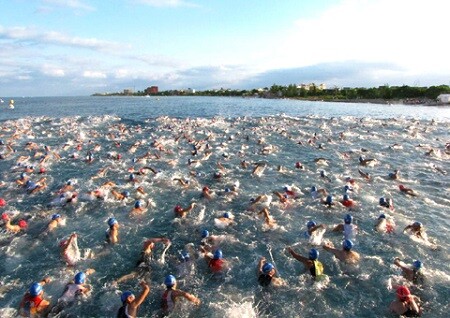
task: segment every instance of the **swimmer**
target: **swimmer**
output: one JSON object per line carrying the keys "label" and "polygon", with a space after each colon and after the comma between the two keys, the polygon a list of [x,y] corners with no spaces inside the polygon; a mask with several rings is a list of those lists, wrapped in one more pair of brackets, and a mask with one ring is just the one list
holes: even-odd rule
{"label": "swimmer", "polygon": [[138,215],[143,213],[146,212],[152,201],[149,199],[148,199],[144,207],[144,203],[141,200],[137,200],[134,205],[134,206],[130,212],[130,215]]}
{"label": "swimmer", "polygon": [[340,201],[339,202],[344,206],[348,208],[355,208],[357,205],[356,201],[355,201],[351,199],[350,198],[348,194],[344,194],[343,197],[344,198]]}
{"label": "swimmer", "polygon": [[347,240],[354,240],[357,232],[358,227],[354,224],[353,223],[353,218],[350,214],[346,214],[344,218],[344,224],[339,224],[335,227],[333,228],[332,232],[339,232],[344,233],[344,239]]}
{"label": "swimmer", "polygon": [[330,176],[329,178],[325,170],[321,170],[320,173],[320,177],[328,181],[329,182],[331,182]]}
{"label": "swimmer", "polygon": [[137,297],[130,291],[126,291],[122,293],[121,297],[122,305],[119,309],[117,314],[117,318],[136,318],[139,307],[144,301],[147,297],[150,291],[150,287],[145,281],[141,281],[140,284],[142,290],[139,296]]}
{"label": "swimmer", "polygon": [[391,198],[388,200],[385,199],[387,198],[381,197],[379,200],[379,206],[386,208],[389,208],[390,210],[394,210],[393,201]]}
{"label": "swimmer", "polygon": [[309,253],[308,258],[304,257],[301,255],[297,253],[290,247],[288,247],[288,251],[291,255],[292,257],[301,262],[310,273],[314,279],[318,278],[323,275],[323,265],[319,260],[318,262],[319,253],[317,249],[313,248],[309,251]]}
{"label": "swimmer", "polygon": [[30,179],[30,177],[24,172],[23,171],[20,175],[19,179],[16,180],[16,183],[20,186],[25,186],[25,185]]}
{"label": "swimmer", "polygon": [[295,168],[301,170],[305,170],[305,169],[304,165],[300,162],[296,162],[295,164]]}
{"label": "swimmer", "polygon": [[71,192],[75,190],[73,186],[73,183],[70,179],[61,189],[56,192],[59,194],[61,194],[67,192]]}
{"label": "swimmer", "polygon": [[378,218],[375,225],[375,229],[379,232],[393,233],[395,229],[395,224],[392,220],[388,219],[387,218],[385,214],[381,214]]}
{"label": "swimmer", "polygon": [[276,221],[275,220],[269,213],[269,209],[268,208],[264,208],[257,214],[259,215],[263,214],[265,222],[264,221],[265,225],[266,225],[271,228],[276,225]]}
{"label": "swimmer", "polygon": [[404,263],[397,257],[394,261],[394,265],[395,265],[401,269],[402,271],[403,276],[409,281],[413,282],[415,284],[423,284],[424,282],[424,275],[422,271],[423,263],[419,260],[415,260],[412,264],[412,268],[408,266]]}
{"label": "swimmer", "polygon": [[397,170],[393,170],[395,171],[388,174],[388,178],[392,180],[398,180],[399,176],[399,170],[395,169]]}
{"label": "swimmer", "polygon": [[204,257],[208,265],[208,267],[213,274],[218,274],[224,272],[224,270],[228,268],[228,262],[223,258],[223,254],[221,249],[216,249],[213,254],[209,253],[204,253]]}
{"label": "swimmer", "polygon": [[20,220],[19,221],[17,225],[15,225],[11,224],[11,221],[9,216],[7,213],[3,213],[2,215],[2,219],[5,223],[5,226],[6,230],[12,233],[16,234],[22,231],[25,231],[28,225],[26,221],[22,219]]}
{"label": "swimmer", "polygon": [[196,305],[200,305],[201,301],[198,298],[191,294],[177,289],[177,283],[176,278],[172,275],[167,275],[164,281],[165,286],[166,284],[166,289],[162,296],[162,301],[161,305],[164,314],[168,314],[174,310],[176,305],[180,298],[183,298],[195,304]]}
{"label": "swimmer", "polygon": [[324,189],[322,188],[318,189],[316,186],[312,186],[310,192],[311,197],[314,199],[326,197],[328,196],[328,192]]}
{"label": "swimmer", "polygon": [[273,191],[273,194],[275,194],[281,203],[286,203],[288,200],[288,195],[286,194],[281,193],[277,191]]}
{"label": "swimmer", "polygon": [[341,261],[349,264],[353,264],[358,263],[360,259],[360,255],[356,252],[351,250],[352,249],[354,245],[352,241],[350,240],[344,240],[342,246],[342,250],[335,249],[330,243],[326,244],[322,246],[325,251],[332,253],[335,257]]}
{"label": "swimmer", "polygon": [[328,195],[326,198],[322,198],[321,201],[321,203],[328,206],[328,208],[330,208],[335,205],[335,203],[333,199],[333,196],[332,195]]}
{"label": "swimmer", "polygon": [[374,159],[367,159],[363,156],[361,155],[359,158],[359,164],[363,166],[373,165],[378,160]]}
{"label": "swimmer", "polygon": [[269,208],[272,201],[272,196],[267,195],[265,194],[261,195],[260,195],[254,199],[253,198],[250,200],[251,204],[250,205],[249,210],[253,211],[256,209],[265,207]]}
{"label": "swimmer", "polygon": [[50,308],[50,302],[44,298],[44,291],[42,286],[46,284],[50,283],[50,278],[44,278],[42,281],[33,283],[22,299],[19,306],[19,315],[23,317],[32,317],[45,316]]}
{"label": "swimmer", "polygon": [[269,262],[266,262],[266,258],[265,257],[261,257],[258,263],[257,270],[257,274],[258,282],[261,286],[266,287],[270,285],[273,286],[278,287],[284,285],[284,284],[283,280],[278,277],[276,277],[277,273],[277,272],[273,264]]}
{"label": "swimmer", "polygon": [[96,271],[93,269],[88,269],[83,272],[78,272],[74,277],[73,281],[66,284],[64,291],[62,295],[58,300],[56,305],[52,309],[50,314],[53,316],[61,312],[65,308],[70,305],[78,298],[89,293],[91,289],[90,285],[86,283],[86,277]]}
{"label": "swimmer", "polygon": [[255,167],[252,171],[252,175],[257,176],[261,176],[264,172],[267,166],[267,164],[265,163],[255,163]]}
{"label": "swimmer", "polygon": [[367,180],[370,180],[371,178],[370,174],[362,171],[361,169],[358,169],[359,174],[364,178]]}
{"label": "swimmer", "polygon": [[77,242],[77,235],[76,233],[72,233],[69,238],[70,239],[65,240],[60,243],[60,251],[61,255],[68,265],[69,266],[74,266],[81,258],[81,257]]}
{"label": "swimmer", "polygon": [[407,230],[408,231],[415,236],[424,240],[427,240],[426,233],[425,235],[424,228],[421,222],[415,222],[409,225],[404,228],[403,232],[404,234]]}
{"label": "swimmer", "polygon": [[399,189],[401,192],[411,196],[417,196],[418,194],[413,190],[409,188],[407,188],[403,185],[401,185],[403,184],[399,185]]}
{"label": "swimmer", "polygon": [[209,200],[213,199],[214,195],[209,188],[209,187],[206,186],[202,188],[201,198],[205,198]]}
{"label": "swimmer", "polygon": [[236,224],[236,223],[232,214],[228,212],[226,212],[220,217],[215,219],[215,225],[220,228],[222,228],[226,227],[230,225]]}
{"label": "swimmer", "polygon": [[29,180],[25,183],[25,186],[27,193],[32,194],[33,194],[42,190],[46,188],[47,186],[46,182],[46,178],[42,178],[36,182]]}
{"label": "swimmer", "polygon": [[195,201],[194,203],[193,201],[187,208],[182,208],[180,205],[176,205],[174,209],[175,216],[180,218],[184,218],[190,212],[191,212],[196,205]]}
{"label": "swimmer", "polygon": [[63,219],[60,214],[56,214],[58,213],[51,215],[51,220],[47,225],[46,229],[44,233],[48,233],[53,231],[57,228],[60,223],[64,223]]}
{"label": "swimmer", "polygon": [[392,301],[389,307],[390,310],[396,314],[406,317],[410,317],[421,316],[422,311],[419,305],[420,303],[420,298],[412,294],[406,286],[398,286],[396,292],[396,300]]}
{"label": "swimmer", "polygon": [[185,188],[189,187],[190,183],[190,180],[187,179],[175,178],[174,177],[173,181],[177,181],[181,186]]}
{"label": "swimmer", "polygon": [[105,234],[106,234],[106,242],[110,244],[114,244],[118,243],[119,225],[118,221],[114,218],[109,218],[107,222],[109,227]]}
{"label": "swimmer", "polygon": [[131,196],[129,191],[124,191],[120,193],[114,190],[111,190],[111,193],[116,200],[123,201]]}

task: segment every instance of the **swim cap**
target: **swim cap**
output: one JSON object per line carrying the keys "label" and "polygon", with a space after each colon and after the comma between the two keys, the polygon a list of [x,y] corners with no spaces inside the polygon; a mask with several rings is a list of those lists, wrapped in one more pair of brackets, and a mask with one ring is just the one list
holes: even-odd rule
{"label": "swim cap", "polygon": [[86,278],[86,274],[84,272],[80,272],[75,275],[74,280],[75,284],[82,284],[84,283]]}
{"label": "swim cap", "polygon": [[331,204],[333,201],[333,197],[330,195],[328,195],[326,199],[326,203],[329,204]]}
{"label": "swim cap", "polygon": [[26,221],[22,219],[23,220],[19,220],[18,224],[20,228],[23,228],[27,227],[27,223]]}
{"label": "swim cap", "polygon": [[226,218],[230,218],[230,214],[227,212],[223,214],[223,217]]}
{"label": "swim cap", "polygon": [[364,157],[362,156],[360,156],[359,159],[360,162],[364,161]]}
{"label": "swim cap", "polygon": [[66,184],[70,186],[71,184],[72,186],[72,181],[69,180]]}
{"label": "swim cap", "polygon": [[347,239],[343,241],[343,246],[344,250],[349,251],[351,250],[354,245],[352,241]]}
{"label": "swim cap", "polygon": [[423,264],[422,263],[420,260],[417,260],[413,262],[413,264],[414,268],[418,270],[421,269]]}
{"label": "swim cap", "polygon": [[350,196],[346,194],[343,196],[343,200],[346,201],[347,201],[351,198],[348,197]]}
{"label": "swim cap", "polygon": [[122,303],[126,302],[129,296],[131,296],[134,294],[130,291],[126,291],[122,293],[121,298]]}
{"label": "swim cap", "polygon": [[204,192],[208,192],[210,189],[206,186],[204,187],[203,187],[202,191]]}
{"label": "swim cap", "polygon": [[28,175],[24,172],[23,171],[20,175],[20,178],[23,179]]}
{"label": "swim cap", "polygon": [[189,261],[190,257],[190,254],[188,252],[184,251],[181,253],[182,260],[183,259],[185,261]]}
{"label": "swim cap", "polygon": [[129,180],[131,181],[135,179],[135,176],[132,172],[129,176]]}
{"label": "swim cap", "polygon": [[318,250],[317,250],[313,248],[312,248],[309,253],[309,259],[312,260],[317,260],[319,256],[319,254]]}
{"label": "swim cap", "polygon": [[225,190],[224,190],[226,193],[231,192],[231,189],[229,188],[225,188]]}
{"label": "swim cap", "polygon": [[136,209],[141,207],[142,206],[142,202],[139,200],[138,199],[135,203],[134,208],[136,208]]}
{"label": "swim cap", "polygon": [[398,297],[402,300],[406,300],[411,294],[409,288],[405,286],[399,286],[396,292]]}
{"label": "swim cap", "polygon": [[124,191],[123,190],[122,195],[127,198],[130,196],[130,192],[128,191]]}
{"label": "swim cap", "polygon": [[39,283],[35,282],[30,286],[29,292],[31,296],[38,296],[43,290],[42,286]]}
{"label": "swim cap", "polygon": [[40,167],[39,173],[43,174],[44,172],[45,174],[46,170],[44,167]]}
{"label": "swim cap", "polygon": [[413,226],[419,227],[422,227],[422,223],[420,222],[415,222],[414,221]]}
{"label": "swim cap", "polygon": [[310,229],[318,224],[315,223],[317,222],[312,221],[308,221],[307,226],[308,229]]}
{"label": "swim cap", "polygon": [[381,214],[378,218],[379,219],[386,219],[386,215],[385,214]]}
{"label": "swim cap", "polygon": [[2,220],[7,220],[8,218],[8,214],[6,213],[2,213]]}
{"label": "swim cap", "polygon": [[223,258],[223,254],[221,250],[222,249],[217,249],[214,253],[213,258],[216,259],[221,259]]}
{"label": "swim cap", "polygon": [[316,192],[317,191],[317,187],[315,186],[314,186],[311,188],[311,192]]}
{"label": "swim cap", "polygon": [[109,224],[107,225],[111,227],[115,224],[118,224],[118,221],[114,218],[109,218],[107,222]]}
{"label": "swim cap", "polygon": [[174,209],[175,212],[178,213],[179,213],[183,211],[183,209],[180,205],[176,205]]}
{"label": "swim cap", "polygon": [[297,167],[295,168],[301,168],[302,166],[301,162],[296,162],[295,166]]}
{"label": "swim cap", "polygon": [[204,238],[208,237],[209,235],[209,234],[208,230],[204,229],[203,231],[202,229],[201,237]]}
{"label": "swim cap", "polygon": [[387,203],[386,199],[383,197],[382,196],[379,200],[379,204],[382,205]]}
{"label": "swim cap", "polygon": [[6,202],[5,199],[1,198],[0,199],[0,207],[2,207],[6,206]]}
{"label": "swim cap", "polygon": [[214,174],[214,178],[218,179],[222,177],[222,174],[219,172],[215,172]]}
{"label": "swim cap", "polygon": [[347,185],[344,186],[344,191],[347,192],[348,191],[352,191],[353,189],[353,188]]}
{"label": "swim cap", "polygon": [[164,283],[167,287],[171,287],[175,285],[176,283],[176,279],[173,275],[169,275],[165,277]]}
{"label": "swim cap", "polygon": [[321,169],[320,174],[322,177],[326,176],[326,173],[323,169],[322,171]]}
{"label": "swim cap", "polygon": [[51,218],[53,220],[55,220],[61,217],[61,215],[59,214],[53,214]]}
{"label": "swim cap", "polygon": [[345,215],[344,220],[345,223],[347,224],[351,224],[353,220],[353,218],[350,214],[346,214],[348,215]]}
{"label": "swim cap", "polygon": [[274,269],[274,267],[272,263],[265,263],[262,268],[262,272],[265,274],[267,274]]}

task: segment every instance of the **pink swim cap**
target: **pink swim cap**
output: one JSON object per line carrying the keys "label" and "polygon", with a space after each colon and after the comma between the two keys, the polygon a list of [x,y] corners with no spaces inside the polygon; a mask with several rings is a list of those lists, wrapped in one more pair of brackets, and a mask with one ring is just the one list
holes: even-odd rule
{"label": "pink swim cap", "polygon": [[19,221],[18,224],[21,228],[23,228],[27,227],[27,223],[26,221],[22,219],[22,220]]}
{"label": "pink swim cap", "polygon": [[0,207],[2,207],[6,206],[6,202],[5,199],[1,198],[0,199]]}
{"label": "pink swim cap", "polygon": [[2,220],[7,220],[9,217],[7,213],[2,213]]}

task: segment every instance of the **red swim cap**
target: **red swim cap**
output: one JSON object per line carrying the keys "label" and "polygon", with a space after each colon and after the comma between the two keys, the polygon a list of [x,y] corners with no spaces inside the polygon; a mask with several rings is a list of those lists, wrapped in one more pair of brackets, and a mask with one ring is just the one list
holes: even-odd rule
{"label": "red swim cap", "polygon": [[210,189],[206,186],[204,187],[203,187],[202,191],[204,192],[208,192],[209,190]]}
{"label": "red swim cap", "polygon": [[1,198],[0,199],[0,207],[2,207],[6,206],[6,202],[5,199]]}
{"label": "red swim cap", "polygon": [[183,209],[180,205],[176,205],[178,206],[175,206],[174,210],[177,214],[178,213],[183,211]]}
{"label": "red swim cap", "polygon": [[39,171],[40,174],[42,174],[46,172],[46,169],[43,167],[41,167]]}
{"label": "red swim cap", "polygon": [[407,299],[411,294],[409,288],[405,286],[399,286],[396,292],[398,297],[403,301]]}
{"label": "red swim cap", "polygon": [[404,185],[399,185],[399,189],[402,190],[405,188]]}
{"label": "red swim cap", "polygon": [[7,220],[9,217],[7,213],[2,213],[2,220]]}
{"label": "red swim cap", "polygon": [[301,162],[296,162],[295,166],[297,167],[295,168],[301,168],[302,166]]}
{"label": "red swim cap", "polygon": [[26,221],[22,219],[22,221],[21,219],[18,223],[19,227],[23,228],[27,227],[27,223]]}

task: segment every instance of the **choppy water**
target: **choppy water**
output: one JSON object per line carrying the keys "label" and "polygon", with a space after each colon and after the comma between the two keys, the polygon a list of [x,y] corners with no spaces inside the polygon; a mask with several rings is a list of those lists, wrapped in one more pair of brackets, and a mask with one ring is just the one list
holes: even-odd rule
{"label": "choppy water", "polygon": [[[159,309],[165,274],[177,274],[177,255],[187,243],[199,244],[201,230],[206,228],[213,234],[226,236],[220,246],[232,268],[221,281],[212,278],[203,260],[197,260],[195,273],[189,281],[181,282],[180,288],[198,296],[203,301],[199,308],[186,303],[174,317],[315,317],[374,317],[389,316],[388,307],[395,295],[389,285],[403,280],[392,262],[397,256],[409,263],[418,258],[424,263],[427,282],[423,288],[411,288],[424,302],[425,317],[444,317],[449,310],[449,234],[450,178],[443,171],[450,172],[449,156],[444,147],[449,140],[450,114],[449,108],[415,106],[313,103],[295,101],[223,98],[92,98],[16,98],[16,110],[1,109],[1,140],[13,142],[14,154],[1,145],[0,152],[7,157],[0,161],[1,181],[0,195],[9,204],[0,210],[15,215],[14,220],[29,218],[26,234],[12,235],[3,231],[0,235],[1,274],[0,301],[2,317],[13,316],[23,294],[32,282],[48,275],[55,280],[44,289],[54,304],[76,271],[94,267],[97,272],[88,278],[93,287],[91,296],[71,307],[62,314],[83,317],[114,317],[120,304],[119,291],[129,289],[139,292],[138,279],[113,286],[110,282],[133,270],[145,238],[166,236],[172,240],[164,265],[155,261],[151,277],[151,294],[138,311],[141,316],[156,316]],[[320,248],[320,257],[330,281],[314,285],[302,264],[287,255],[285,247],[294,244],[299,253],[306,256],[311,246],[302,238],[308,220],[329,225],[324,238],[339,246],[343,235],[331,233],[330,227],[341,222],[348,209],[343,207],[326,208],[307,193],[312,186],[325,188],[338,199],[342,196],[345,179],[349,175],[356,180],[360,188],[350,196],[360,204],[352,213],[359,228],[355,249],[362,257],[359,267],[349,269]],[[49,206],[58,196],[57,191],[72,179],[79,194],[97,189],[107,180],[115,182],[119,191],[129,190],[134,198],[136,186],[142,186],[156,205],[140,217],[129,217],[135,198],[120,203],[112,199],[89,201],[82,195],[77,205]],[[50,158],[45,164],[48,189],[31,195],[14,183],[29,164],[38,169],[40,155],[24,148],[27,142],[36,142],[42,152],[45,145],[61,155],[61,159]],[[270,212],[278,225],[270,229],[263,225],[263,220],[248,209],[251,197],[283,190],[287,184],[302,189],[302,196],[286,205],[279,203],[274,194]],[[67,269],[59,254],[58,242],[73,232],[78,232],[78,244],[84,253],[87,248],[95,252],[96,258],[83,260],[73,269]],[[257,284],[256,267],[260,255],[274,262],[281,277],[289,283],[283,288],[265,291]],[[377,206],[380,196],[393,197],[396,212],[386,212],[396,222],[396,233],[389,235],[375,232],[372,227],[379,214],[386,211]],[[115,216],[120,224],[120,244],[104,249],[103,244],[107,218]],[[414,221],[423,222],[431,243],[422,242],[402,233],[402,229]],[[61,213],[67,224],[45,238],[39,237],[53,213]],[[137,176],[138,183],[127,183],[130,167],[137,168],[148,165],[162,171],[156,177],[152,174]],[[192,142],[209,143],[212,153],[208,160],[189,165],[188,160],[202,159],[203,151],[194,156]],[[173,207],[178,204],[185,206],[194,201],[199,205],[183,220],[174,220]],[[216,228],[214,219],[226,212],[231,212],[235,217],[236,225],[223,229]],[[263,162],[268,165],[261,176],[252,175],[253,165],[243,169],[240,164],[244,160],[250,163]],[[219,193],[213,200],[201,199],[200,194],[204,185]],[[372,167],[359,167],[359,155],[377,159],[377,164]],[[398,192],[399,183],[419,192],[419,197],[409,197]],[[148,153],[158,153],[161,157],[135,163],[133,159]],[[237,196],[220,195],[238,181],[240,185]],[[220,182],[213,178],[220,161],[226,170]],[[190,185],[185,189],[172,180],[177,177],[190,179]],[[90,179],[103,167],[110,167],[105,178]],[[400,169],[400,180],[391,180],[386,176],[395,169]],[[358,173],[358,167],[372,175],[372,181],[365,181]],[[161,142],[167,151],[159,152],[151,145],[154,140]],[[95,159],[90,165],[83,160],[90,149]],[[20,156],[30,156],[23,165],[17,165]],[[136,141],[142,142],[135,152],[129,151]],[[302,162],[306,170],[295,169],[295,162]],[[325,170],[330,180],[320,178],[320,170]],[[164,247],[159,245],[155,255],[159,258]],[[327,159],[324,164],[315,162],[319,158]],[[121,153],[120,161],[110,158]],[[70,158],[74,153],[79,153],[78,159]],[[31,174],[32,181],[41,175]],[[265,155],[263,148],[273,150]],[[280,165],[284,167],[284,172],[277,171]]]}

